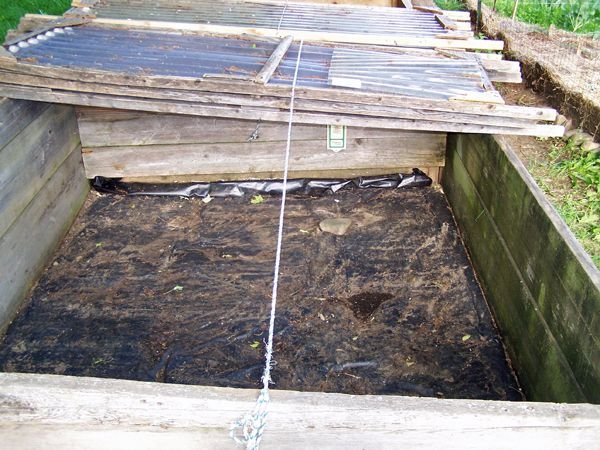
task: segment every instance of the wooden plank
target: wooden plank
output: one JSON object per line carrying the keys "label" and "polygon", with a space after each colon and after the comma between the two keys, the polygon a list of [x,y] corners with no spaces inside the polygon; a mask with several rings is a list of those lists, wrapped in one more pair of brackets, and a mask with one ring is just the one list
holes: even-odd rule
{"label": "wooden plank", "polygon": [[16,136],[47,108],[50,106],[47,103],[24,101],[5,98],[0,98],[0,148],[2,148]]}
{"label": "wooden plank", "polygon": [[[518,159],[500,140],[496,141],[489,138],[466,136],[460,138],[457,152],[472,183],[476,186],[478,198],[488,211],[489,219],[494,225],[519,276],[518,280],[511,281],[520,289],[529,293],[531,306],[555,342],[551,344],[562,357],[544,360],[539,356],[525,363],[529,366],[546,365],[546,374],[537,376],[545,381],[544,388],[540,387],[541,382],[535,385],[537,398],[545,394],[538,392],[547,389],[557,395],[559,389],[569,383],[562,374],[565,370],[572,372],[587,401],[600,402],[600,323],[594,319],[600,311],[600,273],[540,191]],[[508,206],[517,203],[521,206],[517,211]],[[503,186],[502,191],[490,186]],[[494,271],[494,278],[498,276],[498,271]],[[561,364],[567,369],[560,369]]]}
{"label": "wooden plank", "polygon": [[[221,93],[203,92],[182,92],[178,90],[143,89],[124,86],[116,86],[93,83],[84,83],[60,80],[50,78],[44,79],[41,83],[38,78],[24,75],[17,75],[7,74],[1,77],[12,84],[32,87],[42,84],[50,88],[97,94],[110,94],[117,91],[121,95],[149,99],[153,98],[189,102],[197,102],[211,106],[234,106],[285,109],[289,108],[289,99],[279,97],[265,96],[258,97],[254,96]],[[472,114],[421,110],[416,107],[402,107],[379,105],[368,105],[357,103],[314,100],[297,98],[295,102],[295,110],[302,111],[355,114],[369,116],[416,120],[421,121],[426,120],[438,122],[468,123],[489,126],[512,127],[516,128],[532,125],[531,121],[525,119]],[[362,97],[355,96],[356,100],[361,101]]]}
{"label": "wooden plank", "polygon": [[[83,70],[21,64],[15,74],[89,83],[102,83],[132,87],[198,91],[289,97],[292,88],[285,86],[264,86],[245,81],[202,78],[177,78],[157,76],[142,76],[126,75],[110,72],[87,69]],[[302,98],[335,101],[345,101],[361,104],[383,104],[393,106],[404,106],[412,108],[459,112],[496,116],[554,121],[557,114],[555,110],[548,108],[525,107],[510,105],[479,105],[469,102],[419,99],[412,97],[362,91],[358,93],[354,90],[296,87],[296,98]],[[7,70],[3,70],[3,77],[8,75]]]}
{"label": "wooden plank", "polygon": [[0,236],[2,236],[57,169],[79,143],[77,124],[73,117],[73,107],[56,105],[47,109],[27,126],[24,130],[7,145],[0,149],[0,213]]}
{"label": "wooden plank", "polygon": [[74,219],[88,192],[89,185],[84,176],[80,155],[76,148],[29,204],[18,218],[0,239],[0,293],[0,332],[4,332],[24,298],[44,267]]}
{"label": "wooden plank", "polygon": [[[256,108],[213,106],[168,101],[146,100],[139,98],[131,98],[48,90],[0,84],[0,91],[13,98],[30,99],[84,106],[138,110],[166,113],[280,122],[288,120],[289,113],[279,111]],[[295,112],[294,117],[295,123],[314,124],[333,124],[363,127],[445,132],[486,133],[543,136],[562,136],[565,127],[554,125],[525,125],[519,128],[444,122],[421,121],[359,116],[346,114]]]}
{"label": "wooden plank", "polygon": [[[261,142],[165,145],[83,148],[83,158],[87,177],[101,176],[114,178],[183,175],[243,173],[251,176],[255,173],[271,173],[270,179],[280,177],[283,170],[283,154],[286,141],[265,143]],[[326,140],[306,141],[293,141],[291,151],[290,176],[294,176],[295,171],[311,171],[377,169],[382,173],[390,173],[399,167],[442,166],[444,162],[445,139],[443,135],[404,132],[401,141],[397,137],[376,139],[348,138],[346,150],[337,153],[327,150]]]}
{"label": "wooden plank", "polygon": [[[251,141],[262,142],[285,141],[287,137],[287,122],[264,122],[207,117],[146,113],[147,112],[96,108],[85,108],[79,107],[77,112],[80,134],[83,148],[96,147],[175,144],[244,143]],[[353,127],[348,130],[348,134],[354,138],[393,138],[402,139],[405,133],[399,130]],[[308,140],[324,140],[326,136],[326,125],[308,125],[294,124],[292,137],[294,141]]]}
{"label": "wooden plank", "polygon": [[293,40],[293,36],[289,35],[284,38],[273,52],[263,67],[255,77],[254,81],[258,83],[267,84],[273,74],[279,65],[289,48]]}
{"label": "wooden plank", "polygon": [[[267,426],[260,448],[281,450],[303,448],[346,449],[351,448],[397,448],[399,439],[403,448],[488,449],[523,448],[565,449],[592,449],[600,439],[600,414],[598,406],[466,400],[449,400],[388,396],[360,396],[275,390],[271,394]],[[50,447],[55,448],[99,449],[234,448],[229,432],[231,425],[252,408],[258,392],[253,390],[166,384],[46,375],[12,374],[0,374],[0,391],[2,419],[0,426],[5,446],[24,450]]]}
{"label": "wooden plank", "polygon": [[476,58],[480,59],[482,65],[491,81],[498,82],[521,83],[522,81],[520,62],[516,61],[498,60],[482,58],[479,54]]}
{"label": "wooden plank", "polygon": [[496,40],[456,39],[439,37],[435,38],[376,35],[330,32],[326,33],[304,30],[258,28],[207,24],[170,22],[141,20],[96,18],[91,20],[92,25],[120,28],[162,31],[162,30],[183,32],[208,33],[218,35],[247,35],[282,38],[288,35],[293,35],[295,39],[301,39],[311,42],[335,42],[408,47],[425,48],[448,48],[478,50],[502,51],[504,47],[504,42]]}
{"label": "wooden plank", "polygon": [[[86,23],[109,28],[120,28],[144,30],[188,32],[229,36],[247,35],[260,37],[283,38],[289,35],[293,35],[295,39],[302,39],[309,42],[333,42],[393,46],[424,48],[447,48],[477,50],[501,51],[504,47],[503,41],[492,40],[464,39],[464,35],[458,34],[459,39],[454,38],[450,35],[444,35],[434,38],[426,37],[398,36],[367,34],[332,32],[323,32],[307,30],[294,30],[282,28],[278,29],[210,24],[159,21],[149,20],[99,18],[89,19],[85,18]],[[44,15],[41,19],[46,20],[61,20],[59,16]],[[76,17],[68,20],[77,20]],[[457,32],[462,33],[466,31]]]}
{"label": "wooden plank", "polygon": [[[528,398],[540,401],[585,402],[585,397],[556,342],[540,314],[530,293],[524,286],[519,270],[515,266],[506,245],[489,214],[489,208],[495,208],[502,205],[485,205],[478,196],[477,188],[469,176],[456,149],[455,136],[451,136],[446,166],[444,170],[443,186],[456,218],[487,298],[502,329],[503,339],[511,358],[519,368],[519,380]],[[508,207],[516,203],[506,202]]]}
{"label": "wooden plank", "polygon": [[448,17],[440,14],[435,14],[435,17],[438,22],[446,29],[451,30],[459,30],[457,23]]}

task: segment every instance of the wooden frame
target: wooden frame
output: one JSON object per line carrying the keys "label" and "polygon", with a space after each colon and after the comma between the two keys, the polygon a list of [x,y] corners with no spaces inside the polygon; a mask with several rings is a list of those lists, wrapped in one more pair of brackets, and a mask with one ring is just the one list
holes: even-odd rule
{"label": "wooden frame", "polygon": [[[471,449],[542,448],[546,450],[591,449],[600,441],[600,408],[596,406],[436,399],[387,396],[360,396],[274,390],[271,394],[266,432],[261,443],[261,449],[286,449],[309,448],[343,449],[352,448]],[[0,430],[5,447],[24,450],[44,448],[111,449],[162,449],[237,448],[229,433],[232,424],[251,409],[258,392],[253,390],[165,384],[45,375],[0,374]]]}

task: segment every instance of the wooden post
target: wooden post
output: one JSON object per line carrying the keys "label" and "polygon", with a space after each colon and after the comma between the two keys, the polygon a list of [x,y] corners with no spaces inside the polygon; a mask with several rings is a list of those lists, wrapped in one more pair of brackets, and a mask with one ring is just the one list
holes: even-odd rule
{"label": "wooden post", "polygon": [[264,84],[266,85],[277,68],[285,55],[291,44],[293,40],[293,36],[289,35],[282,40],[280,42],[254,80],[255,82]]}
{"label": "wooden post", "polygon": [[515,0],[515,1],[512,14],[512,20],[514,21],[516,18],[517,13],[519,4],[519,0]]}

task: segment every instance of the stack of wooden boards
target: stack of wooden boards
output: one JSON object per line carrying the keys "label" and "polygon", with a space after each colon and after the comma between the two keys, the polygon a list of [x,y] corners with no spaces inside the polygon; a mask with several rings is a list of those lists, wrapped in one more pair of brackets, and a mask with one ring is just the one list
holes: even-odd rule
{"label": "stack of wooden boards", "polygon": [[[455,132],[557,136],[563,133],[562,127],[551,124],[557,116],[553,109],[505,105],[491,81],[520,82],[520,65],[487,53],[473,53],[456,49],[500,49],[502,42],[475,39],[467,29],[466,14],[368,7],[225,0],[210,2],[205,0],[177,2],[177,7],[165,0],[77,0],[63,18],[48,16],[28,16],[21,22],[21,35],[6,42],[0,60],[0,96],[85,106],[239,121],[239,127],[222,120],[222,126],[244,131],[229,143],[260,153],[261,134],[253,132],[268,122],[287,122],[292,80],[299,50],[299,39],[307,40],[301,54],[295,101],[294,122],[323,134],[317,150],[327,152],[326,130],[345,125],[343,147],[349,152],[343,156],[327,153],[311,159],[309,137],[305,141],[306,163],[293,168],[300,173],[312,171],[326,160],[338,159],[333,170],[341,170],[350,158],[360,162],[350,168],[355,172],[367,168],[371,173],[420,165],[432,170],[443,165],[439,139],[423,139],[431,144],[428,161],[417,161],[408,145],[413,145],[416,132],[438,133]],[[198,174],[199,168],[169,170],[166,161],[158,171],[117,162],[116,152],[103,150],[106,156],[95,169],[90,155],[95,152],[82,135],[87,174],[130,177],[181,176]],[[210,142],[200,136],[184,143],[176,133],[168,139],[144,144],[161,147],[165,156],[178,149],[168,146],[193,145],[189,161],[209,161],[208,155],[223,149],[223,142]],[[275,174],[270,162],[254,167],[250,163],[229,172]],[[397,155],[386,161],[384,147],[388,148],[395,132]],[[131,139],[113,147],[140,147],[139,140]],[[380,167],[359,167],[372,160],[380,160]],[[221,165],[210,174],[230,173]],[[99,117],[86,112],[79,117]],[[198,123],[199,119],[187,118],[188,123]],[[302,135],[294,134],[295,141],[303,140]],[[114,170],[96,170],[111,165]],[[402,130],[413,132],[409,138]],[[183,119],[169,119],[172,124]]]}

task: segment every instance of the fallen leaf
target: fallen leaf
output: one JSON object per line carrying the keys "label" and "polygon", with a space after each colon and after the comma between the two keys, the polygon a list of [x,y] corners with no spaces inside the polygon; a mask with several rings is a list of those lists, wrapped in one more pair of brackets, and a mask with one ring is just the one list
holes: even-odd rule
{"label": "fallen leaf", "polygon": [[466,334],[462,337],[462,341],[465,342],[471,338],[471,335],[470,334]]}
{"label": "fallen leaf", "polygon": [[260,204],[264,202],[264,200],[263,196],[259,194],[260,195],[257,195],[253,196],[250,202],[252,204]]}
{"label": "fallen leaf", "polygon": [[96,248],[99,248],[103,246],[103,242],[99,242],[95,244]]}
{"label": "fallen leaf", "polygon": [[172,290],[178,292],[183,291],[184,287],[180,285],[176,285]]}
{"label": "fallen leaf", "polygon": [[252,348],[255,349],[259,348],[260,344],[260,341],[255,341],[250,344],[251,349]]}

